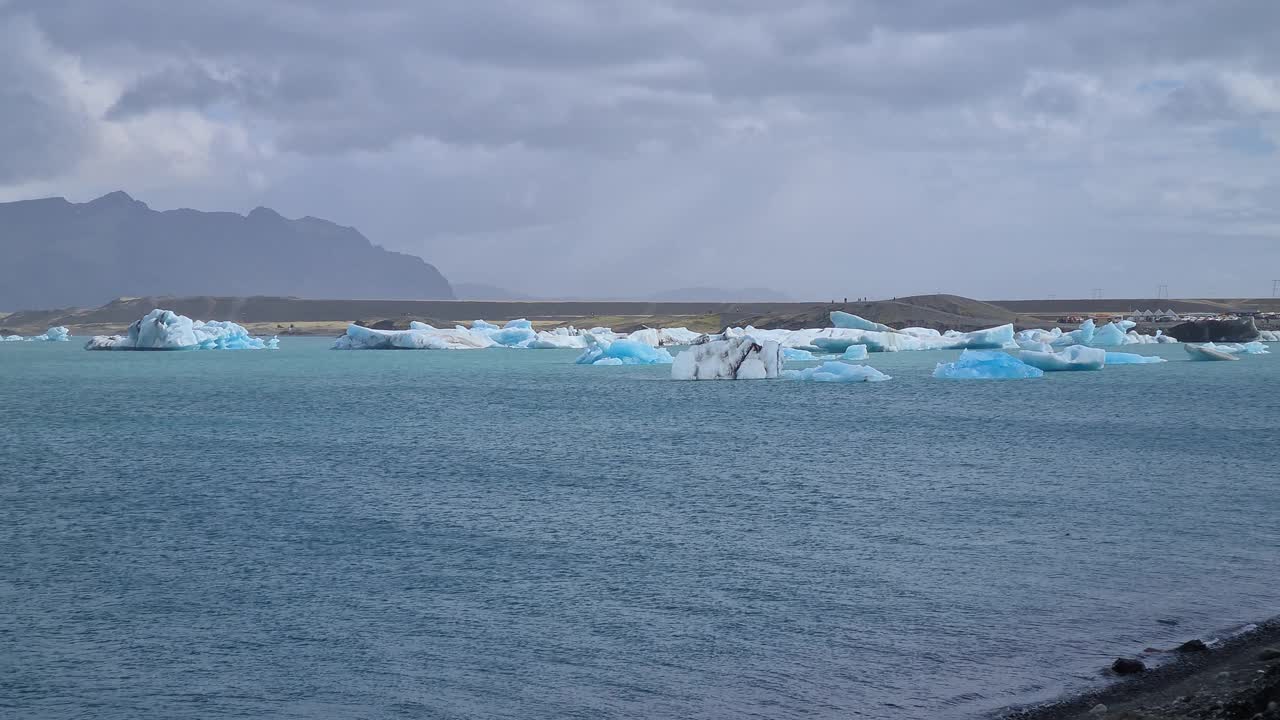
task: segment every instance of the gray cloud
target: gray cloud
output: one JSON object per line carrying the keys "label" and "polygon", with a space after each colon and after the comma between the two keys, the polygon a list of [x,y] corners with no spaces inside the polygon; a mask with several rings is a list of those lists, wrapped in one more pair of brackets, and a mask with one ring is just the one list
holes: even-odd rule
{"label": "gray cloud", "polygon": [[[150,201],[215,208],[275,204],[294,214],[335,215],[391,247],[419,252],[457,276],[539,293],[585,293],[699,284],[706,273],[738,273],[746,285],[774,285],[796,296],[948,289],[982,295],[1009,294],[1031,264],[1059,266],[1087,293],[1096,260],[1064,258],[1058,243],[1098,248],[1159,243],[1160,234],[1264,238],[1276,220],[1265,157],[1280,139],[1280,5],[1264,2],[945,0],[801,0],[783,5],[765,0],[572,0],[421,3],[408,0],[173,3],[156,0],[12,0],[0,6],[0,27],[28,34],[21,60],[0,44],[0,152],[0,189],[60,186],[91,195],[124,176]],[[1159,271],[1195,288],[1196,272],[1171,261]],[[77,70],[84,81],[49,71],[51,61]],[[865,271],[867,262],[911,272]],[[1205,287],[1196,293],[1250,290]]]}

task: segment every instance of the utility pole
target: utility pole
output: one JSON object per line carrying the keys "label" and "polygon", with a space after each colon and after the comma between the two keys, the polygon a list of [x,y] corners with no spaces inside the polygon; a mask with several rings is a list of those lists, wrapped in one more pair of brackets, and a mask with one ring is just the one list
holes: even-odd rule
{"label": "utility pole", "polygon": [[1276,297],[1280,296],[1280,279],[1276,279],[1278,280],[1273,280],[1272,297]]}
{"label": "utility pole", "polygon": [[1167,284],[1158,284],[1157,297],[1159,299],[1168,299],[1169,295],[1168,292],[1168,288]]}

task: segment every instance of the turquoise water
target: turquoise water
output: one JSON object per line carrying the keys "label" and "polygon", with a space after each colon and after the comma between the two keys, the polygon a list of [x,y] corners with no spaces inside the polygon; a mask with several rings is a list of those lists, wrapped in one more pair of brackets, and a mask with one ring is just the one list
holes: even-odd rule
{"label": "turquoise water", "polygon": [[1115,658],[1275,615],[1280,602],[1280,493],[1276,493],[1280,354],[1227,363],[1191,363],[1180,347],[1141,348],[1173,362],[997,383],[934,381],[929,371],[957,352],[878,354],[868,363],[894,376],[890,383],[845,385],[786,382],[675,383],[665,367],[584,367],[562,351],[330,352],[325,340],[285,339],[278,352],[88,353],[77,344],[0,344],[0,716],[28,718],[968,718],[1104,681],[1098,671]]}

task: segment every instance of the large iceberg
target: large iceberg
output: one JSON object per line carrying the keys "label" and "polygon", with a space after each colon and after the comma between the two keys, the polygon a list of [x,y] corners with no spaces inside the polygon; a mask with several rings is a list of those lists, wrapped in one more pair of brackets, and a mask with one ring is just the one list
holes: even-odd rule
{"label": "large iceberg", "polygon": [[68,342],[70,338],[70,334],[68,328],[61,326],[48,328],[46,333],[28,338],[26,339],[30,341]]}
{"label": "large iceberg", "polygon": [[1126,344],[1128,340],[1126,333],[1126,329],[1116,322],[1112,322],[1096,330],[1089,344],[1095,347],[1109,347],[1120,346]]}
{"label": "large iceberg", "polygon": [[207,321],[194,320],[167,310],[155,309],[139,320],[130,325],[127,336],[95,336],[84,347],[89,350],[212,350],[277,349],[279,340],[274,337],[268,340],[252,337],[244,327],[229,321]]}
{"label": "large iceberg", "polygon": [[1145,364],[1153,364],[1166,362],[1166,359],[1156,356],[1149,356],[1131,353],[1105,351],[1106,365]]}
{"label": "large iceberg", "polygon": [[1038,369],[1049,372],[1056,371],[1083,371],[1102,370],[1106,362],[1107,354],[1105,350],[1079,345],[1075,345],[1066,348],[1059,352],[1021,351],[1018,356],[1021,361]]}
{"label": "large iceberg", "polygon": [[782,374],[788,379],[818,382],[877,382],[890,380],[891,377],[869,366],[853,364],[835,361],[828,361],[819,366],[806,368],[798,370],[787,370]]}
{"label": "large iceberg", "polygon": [[1191,360],[1202,361],[1229,361],[1238,360],[1239,358],[1232,354],[1216,348],[1205,345],[1187,344],[1183,347],[1189,355]]}
{"label": "large iceberg", "polygon": [[1043,371],[1026,363],[1002,351],[978,350],[964,350],[957,361],[949,363],[938,363],[932,376],[942,379],[1015,379],[1038,378],[1043,376]]}
{"label": "large iceberg", "polygon": [[627,339],[612,340],[591,335],[585,336],[588,347],[576,360],[576,364],[593,365],[641,365],[670,364],[674,359],[666,349],[654,347],[638,341]]}
{"label": "large iceberg", "polygon": [[677,355],[672,366],[672,378],[679,380],[743,380],[777,378],[782,364],[781,348],[777,342],[770,340],[758,341],[752,336],[696,343]]}

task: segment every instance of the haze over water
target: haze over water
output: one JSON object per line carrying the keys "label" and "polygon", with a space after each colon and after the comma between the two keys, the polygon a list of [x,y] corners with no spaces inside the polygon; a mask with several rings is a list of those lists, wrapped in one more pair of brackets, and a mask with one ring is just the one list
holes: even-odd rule
{"label": "haze over water", "polygon": [[288,338],[278,352],[88,353],[71,344],[15,343],[0,349],[0,648],[0,715],[28,718],[421,718],[967,718],[1094,683],[1112,659],[1269,617],[1280,600],[1275,450],[1280,414],[1280,353],[1225,363],[1187,363],[1181,346],[1139,348],[1171,362],[1010,382],[945,382],[928,377],[933,365],[957,352],[883,354],[870,359],[892,382],[847,386],[785,382],[674,383],[667,367],[575,367],[572,351],[329,352],[325,340]]}

